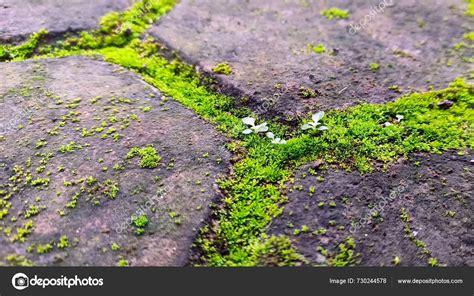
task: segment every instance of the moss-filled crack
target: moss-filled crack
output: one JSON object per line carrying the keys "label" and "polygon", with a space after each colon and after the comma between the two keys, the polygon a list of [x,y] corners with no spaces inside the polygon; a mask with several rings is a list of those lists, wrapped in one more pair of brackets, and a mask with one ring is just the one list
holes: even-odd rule
{"label": "moss-filled crack", "polygon": [[[273,122],[269,124],[272,132],[289,140],[284,145],[275,145],[265,137],[255,134],[245,135],[241,132],[246,128],[242,121],[243,117],[252,115],[248,109],[235,107],[233,98],[216,93],[203,82],[204,77],[195,72],[194,68],[176,59],[171,61],[160,54],[158,41],[142,36],[149,24],[171,9],[175,1],[149,1],[138,2],[130,11],[110,14],[102,18],[100,30],[81,33],[77,36],[52,44],[28,46],[31,51],[18,55],[7,54],[5,60],[21,60],[31,56],[39,59],[75,55],[100,55],[107,61],[135,71],[146,81],[211,123],[220,131],[233,140],[227,147],[237,158],[229,177],[218,182],[225,196],[221,205],[213,212],[213,220],[201,230],[195,244],[199,257],[193,259],[195,264],[210,265],[295,265],[304,263],[304,259],[294,252],[288,239],[284,237],[269,237],[264,233],[272,219],[282,214],[282,205],[286,199],[284,185],[299,165],[317,159],[344,169],[356,169],[363,173],[372,171],[376,164],[389,165],[399,158],[414,152],[440,153],[453,149],[457,150],[474,149],[472,130],[474,126],[474,86],[462,80],[456,80],[447,89],[407,95],[393,102],[384,104],[365,104],[338,111],[328,112],[322,122],[329,129],[324,132],[309,132],[297,130]],[[145,12],[145,20],[135,18],[137,12]],[[445,100],[453,103],[449,109],[441,106]],[[398,115],[403,115],[403,120],[395,121]]]}

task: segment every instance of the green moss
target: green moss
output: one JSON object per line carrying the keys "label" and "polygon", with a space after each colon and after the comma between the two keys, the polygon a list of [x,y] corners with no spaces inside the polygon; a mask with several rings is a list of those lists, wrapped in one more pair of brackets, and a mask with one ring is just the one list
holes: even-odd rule
{"label": "green moss", "polygon": [[297,254],[293,248],[289,239],[283,236],[273,236],[269,238],[266,238],[261,242],[253,246],[251,253],[251,258],[249,261],[249,265],[266,266],[298,266],[307,263],[307,262],[301,255]]}
{"label": "green moss", "polygon": [[132,221],[132,225],[136,228],[135,233],[137,235],[141,235],[143,234],[145,230],[143,229],[148,225],[149,221],[148,218],[146,214],[142,214],[144,215],[136,216],[132,216],[131,221]]}
{"label": "green moss", "polygon": [[33,262],[27,259],[26,257],[17,255],[15,254],[11,254],[13,255],[8,255],[6,258],[9,266],[10,266],[29,267],[34,266]]}
{"label": "green moss", "polygon": [[219,74],[229,75],[232,73],[232,69],[228,63],[220,63],[216,65],[212,70],[214,73]]}
{"label": "green moss", "polygon": [[61,153],[72,153],[76,150],[82,149],[82,146],[77,144],[73,141],[72,141],[65,145],[61,145],[59,149],[57,150]]}
{"label": "green moss", "polygon": [[129,262],[128,261],[124,259],[120,259],[117,264],[118,267],[125,267],[129,266]]}
{"label": "green moss", "polygon": [[31,185],[34,186],[39,186],[48,187],[50,179],[48,178],[38,178],[36,179],[31,181]]}
{"label": "green moss", "polygon": [[301,86],[299,90],[299,95],[305,98],[313,98],[317,96],[317,94],[315,90],[308,88],[303,87],[305,86]]}
{"label": "green moss", "polygon": [[156,150],[153,146],[148,146],[143,148],[139,148],[135,147],[130,150],[127,155],[127,159],[130,159],[138,156],[141,159],[139,164],[141,168],[148,168],[152,169],[157,167],[159,162],[161,159]]}
{"label": "green moss", "polygon": [[347,19],[349,16],[349,12],[348,10],[344,10],[334,7],[332,8],[326,9],[321,11],[321,15],[326,17],[327,19],[331,20],[335,18],[340,19]]}
{"label": "green moss", "polygon": [[40,42],[48,33],[45,29],[31,35],[28,40],[21,44],[17,46],[10,46],[0,45],[0,61],[5,61],[14,59],[19,60],[25,59],[33,55],[35,50],[37,49]]}
{"label": "green moss", "polygon": [[464,40],[465,39],[470,41],[474,41],[474,32],[470,32],[463,35]]}
{"label": "green moss", "polygon": [[82,32],[76,37],[71,37],[63,41],[60,41],[51,48],[44,48],[42,54],[59,54],[87,49],[97,49],[109,47],[119,47],[124,46],[136,39],[142,34],[154,23],[163,15],[173,8],[177,1],[175,0],[143,0],[137,2],[128,10],[121,12],[112,12],[104,16],[100,21],[100,28],[91,32]]}
{"label": "green moss", "polygon": [[[473,86],[459,79],[447,89],[405,96],[392,103],[377,105],[364,104],[341,111],[331,111],[324,117],[324,123],[328,128],[327,132],[315,134],[291,130],[287,127],[270,123],[271,131],[292,137],[285,145],[273,145],[265,138],[254,135],[244,137],[241,132],[244,128],[240,118],[251,115],[250,110],[235,108],[233,99],[213,92],[206,87],[201,76],[194,72],[193,68],[177,60],[169,61],[159,54],[157,45],[153,40],[136,38],[135,29],[121,31],[124,14],[110,14],[104,19],[100,31],[81,34],[75,44],[69,40],[58,45],[51,50],[45,50],[46,56],[87,55],[102,55],[106,60],[137,72],[149,83],[215,125],[217,129],[239,142],[239,161],[234,164],[232,176],[218,182],[226,197],[226,208],[215,210],[215,226],[211,229],[204,227],[196,243],[202,255],[200,263],[208,265],[255,265],[264,264],[283,265],[293,263],[294,252],[288,240],[269,238],[263,233],[271,220],[282,213],[281,204],[287,199],[284,195],[284,184],[290,178],[295,167],[310,160],[321,159],[330,164],[337,164],[343,168],[367,172],[373,169],[373,162],[389,163],[412,152],[423,152],[440,153],[449,149],[474,148],[472,133],[473,121]],[[353,247],[346,241],[339,257],[335,258],[334,264],[352,264]],[[446,110],[439,109],[436,104],[447,99],[453,101],[454,106]],[[146,162],[145,167],[158,165],[159,160],[157,154],[151,152],[150,162]],[[339,18],[338,13],[326,12],[328,18]],[[399,114],[405,116],[403,121],[395,123],[395,117]],[[140,147],[132,152],[132,157],[139,156]],[[136,227],[137,234],[142,234],[145,227]],[[392,126],[384,126],[384,122],[393,122]],[[288,256],[282,256],[283,249]]]}
{"label": "green moss", "polygon": [[377,72],[379,70],[380,66],[379,64],[375,63],[371,63],[369,66],[370,70],[373,72]]}
{"label": "green moss", "polygon": [[[330,111],[325,118],[324,124],[328,127],[328,131],[318,136],[304,133],[298,134],[285,145],[272,145],[265,140],[257,136],[242,138],[241,132],[244,128],[240,119],[250,113],[233,108],[232,99],[213,93],[201,84],[201,79],[191,68],[176,61],[170,62],[159,56],[145,44],[133,41],[129,47],[119,49],[113,48],[101,50],[107,61],[119,64],[142,74],[145,80],[216,125],[218,129],[230,136],[242,141],[242,145],[248,152],[234,167],[235,174],[232,178],[220,181],[220,186],[226,193],[230,201],[226,211],[218,212],[217,234],[208,239],[205,232],[199,243],[202,249],[204,264],[217,265],[243,265],[252,264],[251,253],[254,245],[262,242],[261,234],[272,218],[281,213],[280,203],[286,200],[279,188],[291,174],[291,167],[319,157],[330,163],[337,163],[343,167],[357,169],[364,173],[372,170],[374,160],[389,163],[399,157],[415,151],[433,152],[437,153],[449,149],[461,149],[474,146],[468,127],[472,125],[472,87],[461,81],[457,81],[446,90],[406,96],[395,102],[381,105],[364,104],[341,111]],[[448,110],[437,109],[436,104],[445,99],[453,100],[456,104]],[[383,123],[394,119],[397,114],[405,115],[403,122],[384,128]],[[270,128],[284,135],[286,128],[272,124]],[[221,253],[221,249],[227,249],[226,253]]]}
{"label": "green moss", "polygon": [[29,220],[21,227],[17,228],[17,233],[12,237],[11,241],[14,242],[18,242],[22,243],[26,241],[26,237],[30,234],[33,229],[33,221]]}
{"label": "green moss", "polygon": [[36,148],[39,149],[47,145],[48,142],[44,139],[41,139],[37,141],[35,145]]}
{"label": "green moss", "polygon": [[95,178],[91,176],[89,176],[86,181],[86,183],[88,186],[92,186],[98,182],[99,181]]}
{"label": "green moss", "polygon": [[30,205],[28,209],[25,213],[24,216],[25,218],[29,218],[29,217],[37,215],[39,213],[39,209],[38,207],[34,205]]}
{"label": "green moss", "polygon": [[62,235],[59,240],[57,244],[55,245],[59,248],[57,249],[64,249],[68,247],[69,247],[69,240],[67,236],[66,235]]}
{"label": "green moss", "polygon": [[321,43],[317,45],[316,45],[311,48],[314,53],[321,54],[326,52],[326,50],[325,46]]}
{"label": "green moss", "polygon": [[119,190],[118,183],[113,181],[109,179],[108,179],[102,184],[101,185],[103,194],[111,199],[115,199],[117,196],[119,192]]}
{"label": "green moss", "polygon": [[439,266],[439,263],[437,259],[432,257],[430,259],[429,257],[428,264],[428,265],[432,267]]}
{"label": "green moss", "polygon": [[352,266],[356,264],[355,258],[356,256],[354,252],[355,248],[355,243],[353,239],[354,238],[348,237],[344,243],[340,243],[338,246],[339,250],[339,253],[333,258],[329,259],[329,263],[331,266],[340,267]]}
{"label": "green moss", "polygon": [[49,253],[53,248],[52,244],[48,243],[47,244],[41,245],[42,244],[38,245],[37,244],[36,250],[38,254],[42,254]]}
{"label": "green moss", "polygon": [[140,228],[144,228],[148,223],[148,219],[146,215],[142,215],[140,216],[134,217],[132,220],[134,226]]}
{"label": "green moss", "polygon": [[466,12],[467,15],[473,17],[474,17],[474,0],[466,0],[466,1],[468,4],[468,8]]}

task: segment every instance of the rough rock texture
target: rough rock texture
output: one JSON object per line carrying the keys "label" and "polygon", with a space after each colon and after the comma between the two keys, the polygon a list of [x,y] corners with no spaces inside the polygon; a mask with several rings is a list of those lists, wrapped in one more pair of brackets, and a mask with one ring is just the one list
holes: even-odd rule
{"label": "rough rock texture", "polygon": [[[250,1],[230,0],[220,1],[198,0],[184,0],[149,31],[170,47],[179,51],[183,57],[210,72],[215,65],[222,62],[228,62],[234,72],[229,75],[217,75],[230,94],[249,97],[242,100],[260,114],[269,117],[277,115],[293,118],[314,110],[343,107],[366,100],[373,103],[389,101],[400,96],[399,90],[393,85],[398,85],[402,94],[414,89],[425,90],[431,85],[437,88],[446,87],[456,76],[468,74],[469,64],[462,60],[473,55],[471,50],[454,51],[453,46],[462,40],[473,21],[464,15],[465,3],[457,0],[418,1],[408,0],[394,1],[386,0],[356,1],[266,0]],[[322,9],[336,7],[349,10],[351,16],[347,19],[328,19],[320,15]],[[312,47],[322,43],[327,51],[321,54],[313,52]],[[378,71],[369,69],[372,63],[378,63]],[[351,25],[360,25],[364,28],[351,29]]]}
{"label": "rough rock texture", "polygon": [[[398,255],[403,266],[426,266],[430,257],[436,258],[441,265],[456,266],[474,266],[474,236],[472,220],[474,188],[474,167],[471,155],[459,155],[455,153],[448,153],[441,155],[414,155],[411,159],[397,163],[386,172],[379,171],[362,176],[358,173],[333,170],[323,171],[316,169],[317,175],[312,175],[308,172],[315,165],[308,165],[300,170],[296,175],[294,184],[287,184],[289,201],[282,216],[274,220],[269,230],[271,234],[285,234],[291,237],[294,244],[312,263],[323,264],[325,259],[317,249],[318,245],[329,251],[328,258],[333,258],[339,251],[337,245],[348,237],[354,237],[356,245],[355,252],[360,254],[355,261],[364,266],[392,265],[392,260]],[[405,232],[406,223],[401,219],[402,207],[411,216],[409,232]],[[295,229],[301,229],[305,224],[309,229],[295,235]],[[321,228],[327,229],[327,233],[312,233]],[[416,240],[426,243],[425,250],[418,241],[418,247]],[[414,240],[409,239],[410,233],[414,235]]]}
{"label": "rough rock texture", "polygon": [[[69,58],[1,64],[0,108],[3,112],[1,119],[0,154],[0,263],[13,264],[22,256],[38,265],[115,265],[121,258],[133,265],[186,265],[189,250],[199,227],[209,213],[209,204],[220,195],[215,182],[216,178],[227,173],[229,153],[224,149],[225,139],[215,132],[211,126],[177,103],[164,97],[155,89],[124,69],[92,58],[73,57]],[[127,157],[132,147],[142,148],[152,144],[161,158],[156,168],[140,168],[141,156]],[[142,235],[136,235],[137,227],[131,225],[129,218],[146,213],[149,221]],[[18,229],[30,220],[34,221],[31,233],[24,236],[25,242],[13,241]],[[61,250],[56,245],[62,235],[69,237],[69,247]],[[37,246],[50,243],[53,247],[49,253],[37,254]],[[33,185],[38,178],[49,179],[49,185],[42,183]],[[113,252],[110,246],[116,242],[121,248]],[[77,205],[70,204],[77,193]],[[118,187],[118,193],[114,195],[114,186]],[[1,212],[6,209],[8,214],[2,216]],[[35,215],[34,207],[40,212]]]}
{"label": "rough rock texture", "polygon": [[11,41],[23,38],[42,29],[46,29],[54,35],[55,34],[92,28],[97,26],[99,18],[105,14],[111,11],[123,10],[132,5],[135,0],[23,0],[19,1],[13,0],[0,0],[0,41]]}

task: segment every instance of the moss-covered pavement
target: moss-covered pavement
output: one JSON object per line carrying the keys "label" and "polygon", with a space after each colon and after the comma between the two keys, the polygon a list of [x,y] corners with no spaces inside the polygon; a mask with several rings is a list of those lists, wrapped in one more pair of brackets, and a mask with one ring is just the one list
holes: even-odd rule
{"label": "moss-covered pavement", "polygon": [[474,149],[473,25],[474,1],[447,0],[424,4],[417,1],[259,1],[255,2],[164,0],[120,1],[76,1],[64,7],[53,1],[30,1],[23,5],[32,9],[27,15],[16,1],[7,1],[0,12],[0,88],[0,265],[177,265],[235,266],[239,265],[432,266],[474,265],[474,237],[472,233]]}

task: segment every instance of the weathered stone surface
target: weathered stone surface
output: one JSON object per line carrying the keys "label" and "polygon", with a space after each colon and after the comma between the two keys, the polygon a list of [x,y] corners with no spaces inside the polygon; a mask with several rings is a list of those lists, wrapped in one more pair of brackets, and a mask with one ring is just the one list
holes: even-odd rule
{"label": "weathered stone surface", "polygon": [[[415,155],[409,160],[395,164],[386,172],[376,172],[361,176],[358,172],[330,171],[317,171],[318,175],[312,175],[307,171],[313,167],[312,164],[300,169],[296,175],[294,184],[288,184],[288,201],[283,215],[273,221],[269,232],[273,234],[285,234],[291,237],[296,248],[311,262],[321,264],[325,261],[317,249],[318,245],[329,251],[329,257],[333,257],[339,252],[338,245],[348,237],[353,237],[356,244],[355,253],[361,253],[356,259],[362,266],[390,266],[397,255],[403,266],[426,266],[430,257],[437,258],[440,264],[455,266],[474,266],[474,238],[472,220],[474,188],[473,179],[472,150],[470,155],[461,156],[455,153],[446,153],[442,155]],[[409,240],[401,214],[402,207],[412,217],[408,224],[414,240]],[[423,248],[419,241],[417,246],[415,240],[421,240],[432,254],[423,253]],[[295,229],[301,229],[304,224],[309,230],[295,235]],[[320,228],[327,229],[326,233],[312,234]]]}
{"label": "weathered stone surface", "polygon": [[[217,177],[227,174],[229,153],[224,149],[225,139],[214,131],[211,126],[177,103],[164,97],[155,89],[142,81],[135,75],[117,66],[85,57],[69,58],[1,64],[0,107],[2,111],[0,143],[0,198],[12,203],[7,215],[0,219],[0,261],[7,265],[7,255],[24,256],[38,265],[115,265],[121,258],[133,265],[186,265],[189,250],[199,227],[209,213],[209,204],[220,195],[215,182]],[[140,157],[127,158],[130,148],[153,145],[161,159],[156,168],[140,168]],[[135,235],[136,227],[130,225],[130,217],[145,212],[149,221],[142,236]],[[33,220],[33,229],[24,243],[12,242],[18,228],[29,220]],[[49,178],[49,186],[33,186],[26,172],[31,172],[31,179]],[[68,236],[70,247],[60,250],[55,244],[63,234]],[[47,254],[37,254],[36,246],[52,243],[53,249]],[[26,218],[25,213],[34,205],[39,209],[39,214]],[[114,199],[110,198],[113,182],[120,190]],[[76,193],[80,193],[75,207],[67,207]],[[111,246],[115,241],[121,249],[113,252]],[[0,212],[8,207],[0,203]],[[32,253],[26,252],[31,245]]]}
{"label": "weathered stone surface", "polygon": [[[312,1],[308,0],[274,1],[267,0],[251,1],[228,0],[222,1],[194,0],[183,0],[166,16],[160,20],[149,32],[172,48],[180,51],[183,57],[210,72],[215,65],[222,62],[229,62],[234,72],[229,75],[217,75],[230,93],[250,97],[247,103],[256,111],[266,116],[283,115],[294,117],[310,111],[347,106],[365,100],[376,103],[392,100],[400,96],[397,88],[389,86],[398,85],[403,94],[414,89],[425,90],[431,85],[437,88],[446,87],[456,76],[468,74],[469,64],[461,60],[466,57],[472,57],[472,51],[454,51],[453,46],[462,40],[473,21],[464,15],[465,4],[458,0],[416,1],[411,0],[391,1],[372,0],[368,1]],[[329,20],[319,14],[322,10],[332,7],[350,10],[350,18]],[[319,55],[308,48],[308,44],[317,45],[322,43],[327,51]],[[316,96],[301,94],[300,87],[315,90]],[[365,27],[357,31],[349,26],[360,23]],[[380,67],[377,71],[369,69],[371,63],[377,63]],[[269,101],[263,106],[265,98]],[[374,6],[378,7],[375,14]]]}
{"label": "weathered stone surface", "polygon": [[0,0],[0,41],[8,41],[23,38],[42,29],[46,29],[53,34],[62,33],[92,28],[97,26],[100,17],[111,11],[123,10],[132,5],[134,0],[24,0],[20,1],[12,0]]}

